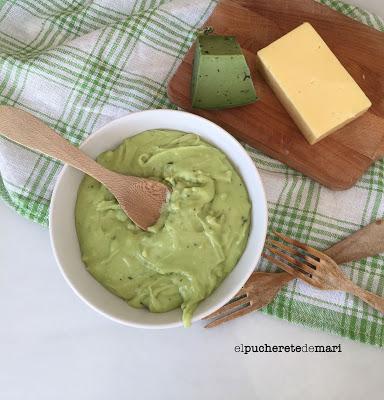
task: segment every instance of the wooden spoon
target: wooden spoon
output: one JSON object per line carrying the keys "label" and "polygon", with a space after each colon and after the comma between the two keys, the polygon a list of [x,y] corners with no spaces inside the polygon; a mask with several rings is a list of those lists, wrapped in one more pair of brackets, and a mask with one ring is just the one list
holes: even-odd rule
{"label": "wooden spoon", "polygon": [[[261,308],[269,304],[280,290],[283,287],[295,277],[286,272],[279,273],[261,272],[254,272],[239,293],[235,296],[233,300],[205,318],[214,320],[205,326],[207,328],[215,327],[223,323]],[[334,260],[338,264],[354,261],[384,252],[384,220],[378,220],[360,229],[334,245],[323,252]],[[252,300],[247,307],[242,308],[238,308],[242,303],[246,302],[244,297],[247,292]]]}
{"label": "wooden spoon", "polygon": [[153,180],[119,174],[103,167],[58,134],[39,119],[27,112],[10,106],[0,106],[0,134],[11,140],[31,149],[38,151],[61,161],[91,176],[104,185],[115,197],[123,210],[136,225],[145,230],[157,221],[169,193],[168,187],[164,184]]}

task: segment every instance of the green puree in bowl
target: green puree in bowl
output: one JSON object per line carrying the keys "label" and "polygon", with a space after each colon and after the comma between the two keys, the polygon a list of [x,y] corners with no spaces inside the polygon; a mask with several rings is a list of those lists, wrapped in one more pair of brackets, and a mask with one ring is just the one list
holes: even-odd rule
{"label": "green puree in bowl", "polygon": [[221,151],[205,142],[197,135],[176,131],[159,129],[147,131],[127,139],[115,150],[102,153],[97,159],[100,164],[116,172],[161,180],[172,188],[171,196],[159,221],[147,231],[137,228],[123,212],[115,199],[105,187],[89,176],[85,176],[80,186],[76,206],[76,226],[83,260],[89,272],[108,290],[127,301],[132,306],[147,309],[152,312],[165,312],[181,306],[184,326],[190,326],[192,315],[198,304],[212,292],[235,266],[245,247],[249,232],[251,207],[247,191],[242,180],[227,158]]}

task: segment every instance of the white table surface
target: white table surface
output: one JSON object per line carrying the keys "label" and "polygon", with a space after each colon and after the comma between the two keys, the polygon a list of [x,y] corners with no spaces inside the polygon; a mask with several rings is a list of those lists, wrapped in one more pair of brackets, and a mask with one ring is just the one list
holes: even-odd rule
{"label": "white table surface", "polygon": [[[197,399],[222,400],[238,398],[243,400],[312,399],[378,399],[383,397],[384,389],[383,371],[384,367],[384,352],[376,348],[301,327],[258,313],[254,313],[220,328],[205,331],[199,323],[189,329],[177,329],[161,331],[144,331],[121,326],[97,314],[80,301],[64,281],[53,259],[47,230],[20,217],[0,201],[0,400],[51,400],[162,399]],[[234,345],[242,344],[277,344],[342,345],[342,353],[330,354],[242,354],[234,352]],[[356,0],[351,2],[384,16],[384,0]]]}

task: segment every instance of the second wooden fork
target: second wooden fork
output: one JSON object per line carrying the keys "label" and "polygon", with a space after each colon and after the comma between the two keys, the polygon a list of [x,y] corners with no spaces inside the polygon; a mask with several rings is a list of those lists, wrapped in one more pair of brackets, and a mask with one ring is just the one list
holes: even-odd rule
{"label": "second wooden fork", "polygon": [[292,275],[320,289],[329,290],[341,290],[353,294],[380,312],[384,313],[384,298],[370,292],[361,288],[354,283],[346,276],[333,259],[320,251],[307,245],[276,232],[275,233],[283,242],[270,239],[269,238],[265,246],[273,256],[268,254],[263,254],[264,257],[277,266]]}

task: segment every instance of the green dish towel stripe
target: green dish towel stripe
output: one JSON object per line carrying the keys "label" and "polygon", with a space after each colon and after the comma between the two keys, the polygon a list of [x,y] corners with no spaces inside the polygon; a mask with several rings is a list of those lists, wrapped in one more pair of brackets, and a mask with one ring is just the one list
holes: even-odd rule
{"label": "green dish towel stripe", "polygon": [[[166,84],[195,38],[196,29],[204,24],[217,2],[213,0],[128,0],[124,2],[109,0],[64,0],[59,2],[24,0],[0,2],[0,103],[17,106],[35,114],[76,145],[80,144],[89,134],[113,119],[133,111],[154,108],[175,108],[167,101]],[[249,147],[245,146],[261,172],[268,198],[270,217],[270,229],[279,230],[319,248],[325,248],[362,226],[384,215],[384,161],[376,162],[353,188],[345,192],[332,192],[295,171]],[[300,282],[292,282],[264,312],[287,320],[379,346],[384,344],[384,317],[352,296],[337,292],[318,291]],[[0,196],[20,214],[43,225],[48,225],[49,202],[55,179],[61,167],[60,163],[0,138]],[[344,270],[356,283],[380,295],[384,295],[384,257],[378,256],[365,260],[345,265]],[[360,9],[338,1],[322,0],[321,2],[347,15],[384,32],[384,24],[381,19]],[[257,267],[261,270],[272,270],[272,266],[264,261]]]}

